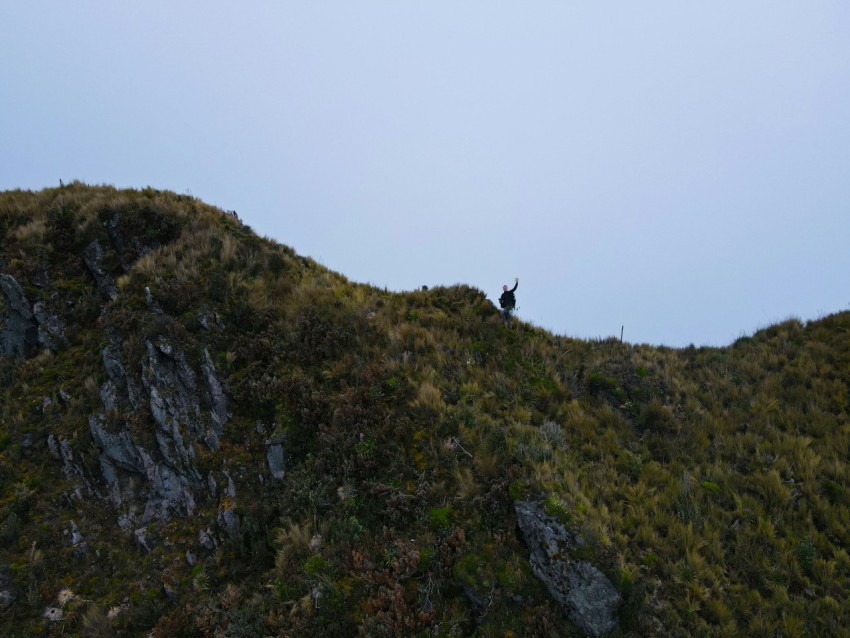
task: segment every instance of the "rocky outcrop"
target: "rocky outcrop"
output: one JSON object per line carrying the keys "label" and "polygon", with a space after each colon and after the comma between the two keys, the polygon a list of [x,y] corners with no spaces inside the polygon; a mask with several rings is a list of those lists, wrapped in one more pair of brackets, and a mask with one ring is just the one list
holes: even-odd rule
{"label": "rocky outcrop", "polygon": [[81,464],[76,460],[72,449],[68,441],[60,437],[57,442],[57,438],[52,434],[48,436],[47,443],[50,456],[56,460],[62,462],[63,468],[63,475],[71,487],[70,496],[81,501],[85,496],[100,496],[92,487],[84,472]]}
{"label": "rocky outcrop", "polygon": [[587,561],[570,558],[572,554],[584,544],[583,540],[569,529],[555,517],[547,515],[541,504],[531,501],[517,501],[515,505],[518,527],[530,554],[529,559],[534,574],[541,581],[572,622],[588,634],[595,637],[605,635],[617,626],[616,614],[621,602],[621,597],[607,577]]}
{"label": "rocky outcrop", "polygon": [[285,476],[284,462],[285,462],[284,452],[282,444],[276,440],[272,440],[267,445],[267,460],[272,479],[276,481],[282,481]]}
{"label": "rocky outcrop", "polygon": [[12,576],[10,570],[5,567],[0,568],[0,610],[4,610],[10,606],[14,600],[15,596],[12,587]]}
{"label": "rocky outcrop", "polygon": [[5,308],[0,335],[0,346],[3,354],[24,358],[32,356],[38,350],[39,336],[39,327],[38,322],[32,311],[32,306],[16,279],[9,274],[1,274],[0,279],[0,291]]}
{"label": "rocky outcrop", "polygon": [[213,364],[208,351],[205,349],[201,369],[205,386],[205,396],[209,410],[211,421],[208,444],[211,448],[215,448],[222,433],[224,426],[228,419],[228,409],[227,399],[222,386],[216,376]]}
{"label": "rocky outcrop", "polygon": [[89,272],[93,277],[98,288],[105,298],[113,302],[118,297],[118,289],[112,277],[103,267],[103,250],[98,240],[93,240],[85,249],[83,253],[83,260]]}
{"label": "rocky outcrop", "polygon": [[56,315],[48,313],[45,303],[41,302],[36,302],[33,306],[33,314],[38,324],[38,342],[41,347],[46,348],[55,353],[68,345],[68,341],[64,334],[65,326],[63,321]]}
{"label": "rocky outcrop", "polygon": [[[202,443],[214,450],[228,418],[227,400],[209,355],[205,350],[198,374],[187,362],[181,350],[163,336],[147,343],[139,382],[125,368],[116,339],[101,352],[107,379],[100,385],[100,396],[105,412],[89,416],[89,430],[100,451],[99,460],[103,477],[109,488],[109,498],[119,511],[123,527],[192,514],[196,507],[196,495],[209,489],[209,483],[203,479],[195,466],[195,444]],[[127,423],[114,424],[115,417],[126,413],[147,412],[155,425],[153,445],[135,440]]]}
{"label": "rocky outcrop", "polygon": [[102,474],[109,488],[109,497],[115,507],[123,510],[124,527],[134,522],[166,521],[178,515],[191,515],[196,506],[192,489],[197,487],[190,477],[162,461],[154,458],[156,452],[147,450],[134,442],[127,431],[111,433],[104,429],[102,417],[89,418],[90,431],[97,446],[101,449],[100,460]]}
{"label": "rocky outcrop", "polygon": [[0,353],[21,358],[31,357],[44,347],[55,353],[69,344],[63,332],[65,328],[63,321],[56,315],[48,312],[46,304],[41,301],[31,304],[17,280],[9,274],[2,274],[0,278],[0,297],[3,302],[0,306],[5,308],[0,324]]}

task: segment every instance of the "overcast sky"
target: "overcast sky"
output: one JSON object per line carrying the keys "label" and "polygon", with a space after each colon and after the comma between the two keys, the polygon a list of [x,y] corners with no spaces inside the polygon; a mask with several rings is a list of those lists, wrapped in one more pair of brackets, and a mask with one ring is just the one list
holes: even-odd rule
{"label": "overcast sky", "polygon": [[461,282],[481,288],[493,299],[518,275],[518,316],[557,333],[584,338],[617,336],[634,343],[721,345],[789,316],[810,319],[850,307],[850,1],[584,2],[397,2],[34,1],[1,3],[0,20],[0,189],[57,187],[59,180],[170,189],[234,211],[258,233],[283,243],[356,281],[399,290]]}

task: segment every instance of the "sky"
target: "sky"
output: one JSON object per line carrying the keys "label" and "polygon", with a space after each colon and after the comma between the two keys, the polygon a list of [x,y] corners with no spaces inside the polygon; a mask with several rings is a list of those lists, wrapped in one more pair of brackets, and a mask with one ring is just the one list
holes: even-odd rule
{"label": "sky", "polygon": [[721,346],[788,317],[810,320],[850,307],[850,4],[846,0],[658,1],[633,2],[373,1],[274,2],[33,0],[0,5],[0,190],[57,187],[60,180],[175,190],[236,213],[255,230],[356,281],[396,291],[461,283],[481,288],[493,301],[518,276],[518,316],[558,334],[587,339],[621,336],[630,343]]}

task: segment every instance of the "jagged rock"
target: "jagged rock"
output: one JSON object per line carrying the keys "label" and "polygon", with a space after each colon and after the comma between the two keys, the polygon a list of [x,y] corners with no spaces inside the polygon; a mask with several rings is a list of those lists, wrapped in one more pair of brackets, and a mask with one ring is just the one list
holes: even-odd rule
{"label": "jagged rock", "polygon": [[87,479],[80,464],[75,462],[73,451],[68,441],[61,438],[57,441],[54,435],[50,434],[47,439],[48,450],[51,457],[62,462],[63,466],[63,475],[67,481],[73,484],[73,488],[71,494],[78,499],[82,499],[83,495],[83,487],[89,496],[98,495],[92,487],[90,483]]}
{"label": "jagged rock", "polygon": [[236,491],[234,483],[228,471],[223,471],[223,472],[228,482],[227,487],[225,490],[226,495],[232,498],[236,498]]}
{"label": "jagged rock", "polygon": [[71,527],[70,531],[71,537],[71,541],[72,545],[77,545],[84,541],[83,540],[78,528],[75,522],[71,520]]}
{"label": "jagged rock", "polygon": [[33,314],[38,324],[38,341],[39,345],[54,352],[58,352],[61,348],[68,345],[68,341],[64,334],[64,324],[60,318],[56,315],[46,313],[44,302],[36,302],[33,306]]}
{"label": "jagged rock", "polygon": [[[101,351],[102,360],[109,379],[101,387],[101,398],[105,408],[109,410],[124,406],[128,403],[134,410],[138,410],[140,406],[140,390],[134,380],[127,374],[120,355],[118,343],[113,342]],[[108,400],[103,400],[105,395]]]}
{"label": "jagged rock", "polygon": [[210,409],[212,424],[212,431],[208,433],[211,449],[217,447],[219,437],[223,434],[223,426],[228,421],[227,403],[227,399],[223,391],[222,386],[215,374],[215,370],[207,349],[204,349],[204,358],[202,362],[201,367],[206,388],[206,396]]}
{"label": "jagged rock", "polygon": [[[93,439],[101,450],[100,461],[103,476],[109,486],[111,500],[115,506],[126,506],[120,517],[136,524],[193,514],[196,507],[195,492],[203,486],[203,480],[194,466],[195,453],[194,442],[202,441],[214,449],[227,418],[227,400],[208,353],[204,353],[200,373],[203,382],[200,392],[196,374],[186,361],[182,351],[164,336],[146,342],[146,355],[142,365],[141,388],[123,364],[117,338],[100,352],[108,378],[100,387],[100,397],[106,411],[141,410],[147,407],[156,425],[154,433],[156,447],[146,449],[134,441],[127,427],[107,433],[105,414],[90,415],[89,424]],[[228,492],[236,493],[228,476]],[[203,399],[206,409],[202,409],[199,398]]]}
{"label": "jagged rock", "polygon": [[61,458],[58,445],[53,434],[49,435],[47,440],[48,448],[51,457],[55,460],[61,460]]}
{"label": "jagged rock", "polygon": [[70,537],[69,539],[71,546],[75,549],[75,553],[82,555],[86,554],[88,549],[87,544],[79,530],[77,524],[72,519],[70,529],[64,531],[63,533],[66,537]]}
{"label": "jagged rock", "polygon": [[25,358],[33,356],[37,350],[39,341],[38,337],[39,329],[38,322],[32,312],[32,307],[16,279],[10,275],[2,274],[0,278],[0,292],[5,303],[5,313],[2,320],[2,330],[0,330],[0,344],[3,354],[21,358]]}
{"label": "jagged rock", "polygon": [[529,560],[534,574],[546,587],[550,594],[560,605],[572,622],[591,636],[597,637],[609,633],[617,624],[616,612],[621,602],[621,597],[606,576],[587,561],[571,559],[569,554],[584,543],[555,517],[547,515],[540,504],[530,501],[517,501],[515,505],[518,526],[530,554]]}
{"label": "jagged rock", "polygon": [[0,569],[0,609],[6,609],[11,605],[15,597],[12,586],[12,575],[9,569],[5,567]]}
{"label": "jagged rock", "polygon": [[219,525],[229,539],[235,541],[239,539],[241,531],[241,523],[239,517],[234,511],[235,510],[231,507],[219,512],[217,519]]}
{"label": "jagged rock", "polygon": [[[104,476],[111,485],[116,480],[114,474],[114,465],[127,471],[141,474],[145,473],[146,467],[139,450],[126,431],[111,433],[105,431],[98,419],[90,415],[88,420],[91,434],[95,443],[101,450],[100,458]],[[104,463],[110,466],[108,470],[103,467]]]}
{"label": "jagged rock", "polygon": [[139,528],[134,531],[134,537],[139,544],[146,552],[152,551],[147,542],[147,532],[146,528]]}
{"label": "jagged rock", "polygon": [[103,250],[98,240],[93,240],[86,248],[83,253],[83,260],[87,268],[94,279],[99,290],[109,301],[114,301],[118,295],[118,289],[113,279],[102,267],[103,254]]}
{"label": "jagged rock", "polygon": [[[119,506],[126,500],[146,499],[141,521],[146,523],[152,520],[168,520],[176,514],[191,514],[195,508],[195,502],[186,477],[178,474],[166,465],[155,461],[147,451],[133,443],[128,432],[124,431],[113,433],[106,432],[96,417],[89,417],[89,426],[95,443],[101,448],[100,461],[102,474],[110,488],[110,497],[115,507]],[[146,479],[146,490],[140,491],[132,480],[122,481],[119,477],[118,468]]]}
{"label": "jagged rock", "polygon": [[147,523],[152,520],[170,520],[173,515],[191,515],[194,511],[196,505],[186,477],[177,473],[165,464],[155,463],[149,455],[143,449],[139,448],[139,452],[145,464],[145,474],[148,480],[150,491],[141,522]]}
{"label": "jagged rock", "polygon": [[82,470],[80,466],[74,463],[74,459],[72,450],[68,441],[64,439],[60,439],[59,444],[60,455],[63,462],[66,478],[68,478],[72,475],[82,476]]}
{"label": "jagged rock", "polygon": [[216,543],[212,532],[210,528],[208,528],[199,530],[199,544],[206,549],[211,550],[216,547]]}
{"label": "jagged rock", "polygon": [[119,404],[119,400],[116,385],[110,380],[106,380],[100,387],[99,392],[99,396],[103,405],[108,412],[116,410]]}
{"label": "jagged rock", "polygon": [[279,481],[283,479],[285,475],[284,466],[284,457],[283,446],[279,443],[270,443],[267,447],[267,459],[272,478]]}
{"label": "jagged rock", "polygon": [[[194,491],[204,483],[194,466],[194,441],[201,440],[214,449],[228,419],[226,398],[207,351],[201,364],[202,394],[209,411],[201,409],[198,383],[181,350],[163,336],[153,341],[146,341],[146,355],[142,368],[142,390],[123,365],[118,344],[115,340],[103,349],[101,355],[108,379],[100,387],[100,397],[106,411],[125,409],[130,406],[135,410],[142,409],[146,403],[156,424],[156,449],[146,449],[134,442],[127,429],[106,432],[104,415],[90,416],[89,423],[94,441],[102,450],[100,457],[102,473],[110,489],[110,496],[114,505],[144,503],[140,522],[169,519],[176,515],[191,515],[196,507]],[[228,492],[236,493],[229,478]],[[143,392],[147,394],[147,403],[143,399]]]}
{"label": "jagged rock", "polygon": [[220,330],[223,330],[225,326],[218,314],[214,311],[205,306],[204,306],[198,314],[198,321],[203,328],[208,331],[214,327]]}
{"label": "jagged rock", "polygon": [[205,433],[200,421],[200,408],[197,401],[197,388],[194,374],[186,362],[181,352],[177,351],[167,339],[160,337],[155,345],[150,341],[146,341],[147,355],[142,376],[143,383],[150,397],[149,405],[152,414],[158,426],[156,435],[160,451],[168,463],[174,468],[189,467],[189,453],[184,443],[180,428],[181,424],[190,433],[201,435]]}

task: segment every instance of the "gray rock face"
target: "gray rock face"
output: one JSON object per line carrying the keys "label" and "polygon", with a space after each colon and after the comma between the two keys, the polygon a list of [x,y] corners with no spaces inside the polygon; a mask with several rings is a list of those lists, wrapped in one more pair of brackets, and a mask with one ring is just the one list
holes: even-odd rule
{"label": "gray rock face", "polygon": [[33,307],[33,314],[38,324],[38,341],[41,346],[55,352],[68,345],[68,341],[64,334],[65,326],[61,319],[54,314],[48,314],[44,302],[36,302]]}
{"label": "gray rock face", "polygon": [[155,346],[151,341],[146,342],[147,357],[142,374],[143,384],[149,396],[149,408],[157,424],[156,437],[159,449],[167,464],[173,468],[186,470],[191,468],[190,456],[193,452],[184,444],[183,433],[201,435],[204,430],[200,420],[201,410],[198,402],[195,375],[180,352],[165,338],[160,337]]}
{"label": "gray rock face", "polygon": [[150,552],[151,549],[147,542],[147,530],[144,528],[141,528],[134,530],[134,537],[139,544],[146,552]]}
{"label": "gray rock face", "polygon": [[[122,361],[119,346],[114,342],[103,349],[102,358],[108,377],[100,387],[100,397],[106,412],[89,416],[89,428],[94,442],[100,449],[101,472],[109,488],[109,496],[113,504],[122,510],[121,517],[126,526],[170,519],[176,516],[192,515],[196,507],[196,494],[208,488],[195,466],[194,445],[201,442],[214,449],[228,417],[226,397],[207,352],[202,362],[199,375],[189,366],[181,350],[164,337],[146,343],[146,356],[142,363],[141,384],[128,371]],[[155,422],[154,445],[140,443],[133,438],[130,428],[115,424],[115,418],[127,411],[138,412],[147,410]],[[54,441],[48,447],[62,458],[62,448]],[[112,425],[108,427],[106,413],[110,413]]]}
{"label": "gray rock face", "polygon": [[228,508],[219,512],[217,520],[220,527],[231,541],[235,541],[239,540],[241,529],[241,523],[239,517],[232,508]]}
{"label": "gray rock face", "polygon": [[103,250],[98,240],[94,240],[86,248],[83,253],[83,260],[87,268],[94,279],[99,290],[109,301],[114,301],[118,295],[118,289],[112,277],[104,269],[102,265],[103,255]]}
{"label": "gray rock face", "polygon": [[[89,420],[90,432],[95,443],[101,450],[100,461],[108,483],[113,482],[109,479],[114,476],[114,468],[118,467],[127,471],[140,474],[144,473],[145,467],[139,448],[132,441],[128,432],[122,431],[115,433],[106,432],[102,424],[102,420],[90,415]],[[109,472],[104,467],[104,463],[110,467]]]}
{"label": "gray rock face", "polygon": [[80,555],[84,555],[87,553],[88,549],[87,543],[81,533],[75,521],[72,520],[70,528],[63,531],[63,536],[65,536],[69,543],[74,549],[75,554]]}
{"label": "gray rock face", "polygon": [[139,410],[141,403],[140,398],[141,392],[138,386],[127,374],[122,362],[119,348],[117,343],[113,343],[103,349],[102,353],[102,360],[108,376],[108,380],[101,388],[101,398],[105,408],[109,411],[129,406],[134,410]]}
{"label": "gray rock face", "polygon": [[282,445],[279,443],[270,443],[267,447],[267,460],[273,480],[282,481],[285,475],[284,466],[284,453]]}
{"label": "gray rock face", "polygon": [[207,527],[208,528],[199,530],[199,535],[198,539],[199,545],[209,550],[215,549],[217,545],[215,538],[211,529]]}
{"label": "gray rock face", "polygon": [[71,489],[69,497],[80,500],[84,499],[84,494],[90,497],[100,495],[92,487],[82,468],[81,464],[75,461],[73,451],[68,441],[62,437],[58,440],[52,434],[47,437],[48,450],[51,457],[56,460],[62,462],[63,468],[63,476],[68,482]]}
{"label": "gray rock face", "polygon": [[554,517],[547,515],[540,504],[532,501],[518,501],[515,505],[518,526],[530,554],[529,559],[534,575],[543,582],[552,597],[556,600],[573,623],[592,636],[597,637],[609,633],[617,624],[616,612],[621,602],[621,597],[606,576],[587,561],[570,559],[570,553],[583,544],[582,540],[568,529]]}
{"label": "gray rock face", "polygon": [[24,358],[32,356],[37,351],[39,340],[39,327],[38,322],[32,311],[32,307],[16,279],[10,275],[4,274],[0,276],[0,293],[4,302],[5,310],[0,331],[0,344],[3,354]]}
{"label": "gray rock face", "polygon": [[6,609],[11,605],[15,598],[12,586],[12,575],[8,568],[4,567],[0,568],[0,610]]}
{"label": "gray rock face", "polygon": [[212,361],[207,350],[205,349],[201,369],[205,386],[205,397],[210,408],[212,427],[208,434],[210,447],[214,449],[217,445],[225,424],[228,420],[227,399],[222,387],[215,374]]}

